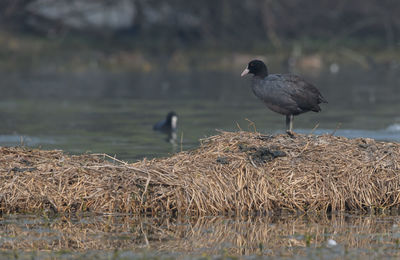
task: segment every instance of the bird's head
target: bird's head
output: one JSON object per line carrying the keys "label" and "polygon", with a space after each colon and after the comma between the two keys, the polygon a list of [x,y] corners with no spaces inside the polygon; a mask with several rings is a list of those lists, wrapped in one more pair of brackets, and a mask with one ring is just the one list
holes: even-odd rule
{"label": "bird's head", "polygon": [[267,67],[263,61],[257,60],[251,60],[248,65],[244,71],[241,74],[242,77],[248,74],[254,74],[254,76],[264,77],[268,76],[268,71]]}
{"label": "bird's head", "polygon": [[178,116],[177,115],[175,112],[172,111],[168,113],[167,118],[168,123],[170,123],[172,129],[176,129],[177,127]]}

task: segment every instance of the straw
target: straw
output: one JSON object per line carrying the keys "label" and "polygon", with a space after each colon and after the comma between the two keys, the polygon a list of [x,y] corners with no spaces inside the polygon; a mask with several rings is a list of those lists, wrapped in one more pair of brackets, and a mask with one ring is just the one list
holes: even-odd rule
{"label": "straw", "polygon": [[328,135],[321,136],[296,134],[293,138],[287,135],[266,136],[258,133],[242,131],[238,132],[222,132],[218,135],[201,140],[200,147],[191,151],[180,152],[168,158],[145,160],[130,164],[106,155],[68,155],[59,150],[49,151],[16,147],[0,148],[0,209],[1,213],[26,212],[49,210],[60,213],[82,212],[111,213],[128,213],[154,215],[175,215],[179,214],[198,215],[243,215],[287,210],[296,212],[301,211],[329,212],[334,211],[373,211],[399,207],[400,197],[400,143],[380,142],[364,138],[350,139]]}

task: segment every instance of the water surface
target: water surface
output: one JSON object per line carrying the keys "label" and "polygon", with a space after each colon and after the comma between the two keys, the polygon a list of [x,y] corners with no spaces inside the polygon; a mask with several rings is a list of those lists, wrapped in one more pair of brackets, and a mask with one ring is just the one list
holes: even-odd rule
{"label": "water surface", "polygon": [[178,258],[183,259],[207,257],[231,257],[240,256],[246,259],[256,259],[268,256],[281,259],[289,258],[302,259],[351,259],[393,257],[400,257],[400,220],[399,216],[383,215],[363,215],[359,216],[348,214],[316,215],[294,215],[283,214],[259,217],[239,217],[233,218],[219,217],[181,218],[177,219],[136,217],[125,215],[106,216],[102,215],[75,216],[71,218],[28,215],[5,215],[0,220],[0,230],[2,235],[0,239],[0,257],[6,256],[30,259],[55,258],[79,258],[118,259]]}

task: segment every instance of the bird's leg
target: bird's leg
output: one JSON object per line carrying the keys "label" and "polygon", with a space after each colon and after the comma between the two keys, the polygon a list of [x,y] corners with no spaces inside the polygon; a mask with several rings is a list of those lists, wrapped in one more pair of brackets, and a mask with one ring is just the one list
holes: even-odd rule
{"label": "bird's leg", "polygon": [[286,130],[287,132],[290,131],[290,123],[291,119],[290,121],[290,115],[286,115]]}
{"label": "bird's leg", "polygon": [[293,133],[293,120],[294,116],[292,115],[286,115],[286,130],[287,128],[286,132],[291,136],[295,135]]}

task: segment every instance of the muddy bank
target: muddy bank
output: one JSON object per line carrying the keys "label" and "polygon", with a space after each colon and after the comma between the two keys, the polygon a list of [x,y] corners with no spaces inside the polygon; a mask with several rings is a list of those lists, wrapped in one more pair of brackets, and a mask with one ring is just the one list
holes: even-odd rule
{"label": "muddy bank", "polygon": [[61,213],[83,211],[106,213],[129,213],[159,215],[192,214],[196,215],[251,214],[285,210],[294,211],[365,211],[398,208],[400,201],[400,143],[377,142],[371,139],[350,139],[332,136],[298,135],[292,137],[285,135],[268,136],[249,132],[224,132],[218,135],[202,140],[200,147],[192,151],[179,153],[168,158],[149,160],[143,160],[133,164],[129,164],[101,155],[89,155],[71,156],[59,151],[47,151],[23,148],[0,148],[0,209],[2,213],[19,212],[34,212],[44,210]]}

